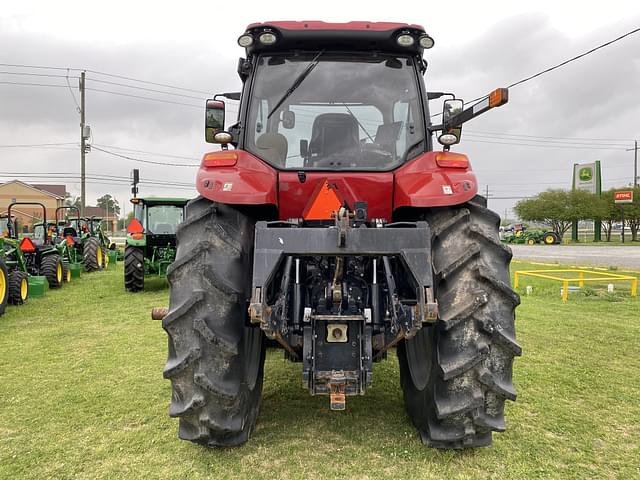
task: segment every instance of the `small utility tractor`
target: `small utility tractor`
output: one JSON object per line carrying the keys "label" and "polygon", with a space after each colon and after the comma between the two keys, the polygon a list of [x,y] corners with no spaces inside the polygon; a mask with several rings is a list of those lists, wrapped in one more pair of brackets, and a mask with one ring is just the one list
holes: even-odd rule
{"label": "small utility tractor", "polygon": [[[81,218],[77,207],[60,207],[56,209],[57,244],[61,250],[65,250],[64,254],[70,263],[82,262],[87,273],[105,268],[107,261],[106,251],[116,249],[115,243],[111,242],[101,228],[102,218],[92,217]],[[70,217],[65,220],[60,218],[61,212],[66,209],[76,211],[76,217]],[[63,238],[66,243],[66,247],[61,245]]]}
{"label": "small utility tractor", "polygon": [[[72,206],[64,206],[56,208],[56,237],[53,241],[57,247],[62,258],[69,264],[79,264],[83,262],[82,250],[81,245],[81,240],[78,227],[80,219],[80,211],[78,207]],[[64,213],[65,211],[77,213],[75,217],[65,217]]]}
{"label": "small utility tractor", "polygon": [[169,266],[175,260],[176,250],[176,232],[184,217],[184,210],[188,200],[179,198],[163,198],[155,197],[139,198],[135,197],[130,200],[134,206],[134,217],[128,225],[125,251],[124,256],[124,279],[125,287],[128,291],[136,292],[144,289],[145,276],[152,275],[165,277]]}
{"label": "small utility tractor", "polygon": [[[526,229],[528,230],[520,230],[513,233],[504,235],[503,240],[505,243],[533,245],[541,243],[547,245],[561,244],[561,236],[554,231],[532,230]],[[519,235],[514,234],[519,232]]]}
{"label": "small utility tractor", "polygon": [[[237,41],[247,54],[238,64],[243,93],[224,93],[206,102],[205,140],[222,145],[222,150],[205,154],[195,179],[200,196],[187,204],[185,220],[177,230],[177,257],[166,273],[171,287],[169,310],[154,309],[153,318],[161,318],[170,341],[164,375],[173,384],[169,415],[179,418],[178,437],[208,446],[235,446],[247,441],[256,423],[261,396],[266,345],[282,347],[286,359],[300,363],[302,383],[311,395],[328,395],[330,410],[345,410],[348,396],[362,395],[373,386],[373,363],[385,359],[389,351],[397,351],[405,407],[426,446],[441,448],[481,447],[491,444],[493,431],[505,431],[504,403],[517,397],[512,382],[512,361],[522,350],[515,340],[514,311],[520,300],[509,284],[510,249],[498,240],[499,216],[486,208],[467,156],[449,149],[461,139],[462,123],[507,102],[508,90],[499,88],[465,110],[462,99],[446,99],[439,123],[434,125],[428,101],[450,94],[427,91],[423,77],[428,65],[422,55],[434,42],[420,25],[361,22],[337,23],[286,21],[250,24]],[[237,122],[225,131],[225,98],[240,100]],[[435,151],[434,134],[444,148]]]}
{"label": "small utility tractor", "polygon": [[7,213],[8,218],[12,218],[12,209],[18,205],[26,205],[37,206],[42,209],[42,222],[35,225],[33,237],[26,236],[19,240],[15,222],[8,221],[9,237],[15,244],[11,253],[12,260],[18,264],[25,263],[18,269],[31,275],[46,277],[48,284],[50,288],[58,288],[63,285],[65,276],[65,265],[52,241],[52,232],[46,218],[46,208],[42,203],[32,202],[14,202],[9,205]]}
{"label": "small utility tractor", "polygon": [[[12,231],[17,231],[17,224],[8,217],[0,217],[0,231],[2,231],[2,235],[0,235],[0,260],[4,266],[6,274],[5,284],[6,288],[6,299],[9,304],[20,305],[26,301],[29,294],[28,275],[26,260],[20,248],[17,240],[10,238]],[[8,225],[10,221],[13,225]]]}

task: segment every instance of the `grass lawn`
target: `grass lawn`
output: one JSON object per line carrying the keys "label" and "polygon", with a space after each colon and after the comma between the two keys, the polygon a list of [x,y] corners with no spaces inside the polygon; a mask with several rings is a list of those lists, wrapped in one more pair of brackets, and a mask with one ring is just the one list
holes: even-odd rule
{"label": "grass lawn", "polygon": [[[154,282],[152,291],[130,295],[123,290],[121,265],[112,271],[83,275],[82,279],[20,307],[10,307],[0,321],[0,478],[145,478],[266,478],[356,478],[361,479],[402,478],[421,479],[640,478],[640,304],[623,292],[610,295],[592,289],[572,297],[566,305],[561,304],[559,286],[533,280],[534,296],[525,296],[517,312],[518,339],[525,355],[516,361],[514,376],[520,398],[507,406],[508,432],[495,435],[493,447],[472,451],[440,451],[424,448],[404,412],[395,356],[375,367],[373,388],[364,397],[348,398],[346,412],[329,412],[328,397],[310,397],[301,386],[300,365],[285,362],[280,351],[268,353],[261,413],[253,437],[245,446],[229,450],[210,450],[176,439],[177,422],[167,416],[171,385],[161,377],[166,353],[166,336],[159,323],[150,320],[150,307],[167,305],[168,293],[161,281]],[[515,269],[535,268],[529,264],[515,263]]]}

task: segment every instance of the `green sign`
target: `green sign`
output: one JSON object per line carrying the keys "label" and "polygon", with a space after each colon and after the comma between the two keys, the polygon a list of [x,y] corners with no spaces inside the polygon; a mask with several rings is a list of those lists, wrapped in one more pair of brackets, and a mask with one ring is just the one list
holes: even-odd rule
{"label": "green sign", "polygon": [[581,182],[589,182],[593,180],[593,169],[590,167],[584,167],[579,169],[579,178]]}

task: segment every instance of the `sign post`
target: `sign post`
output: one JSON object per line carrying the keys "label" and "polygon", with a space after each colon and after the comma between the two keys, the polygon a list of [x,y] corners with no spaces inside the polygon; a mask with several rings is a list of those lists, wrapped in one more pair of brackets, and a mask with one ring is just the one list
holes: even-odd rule
{"label": "sign post", "polygon": [[614,203],[620,205],[621,212],[622,230],[621,239],[622,243],[625,243],[625,231],[624,208],[624,204],[633,203],[633,190],[626,191],[614,191]]}
{"label": "sign post", "polygon": [[[601,165],[599,160],[592,163],[582,164],[574,164],[573,173],[572,190],[584,190],[599,196],[601,195]],[[594,219],[594,241],[601,241],[601,219]],[[572,241],[578,241],[578,222],[573,222],[572,227]]]}

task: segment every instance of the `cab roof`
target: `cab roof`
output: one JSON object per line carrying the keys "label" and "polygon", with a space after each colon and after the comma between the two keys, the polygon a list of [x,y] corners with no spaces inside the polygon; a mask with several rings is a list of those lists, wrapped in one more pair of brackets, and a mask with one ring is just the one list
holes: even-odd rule
{"label": "cab roof", "polygon": [[[422,54],[423,50],[418,41],[418,37],[426,33],[422,25],[403,23],[383,22],[354,21],[343,23],[332,23],[320,21],[272,21],[261,23],[253,23],[247,26],[245,33],[254,37],[253,43],[245,49],[248,55],[263,52],[281,52],[299,50],[376,51],[394,53]],[[398,44],[397,37],[404,33],[410,34],[416,38],[412,46],[402,46]],[[276,35],[276,42],[270,45],[264,45],[259,40],[259,35],[264,32],[270,32]]]}
{"label": "cab roof", "polygon": [[136,197],[141,203],[149,206],[160,205],[167,205],[184,206],[188,203],[190,199],[183,198],[167,197]]}

